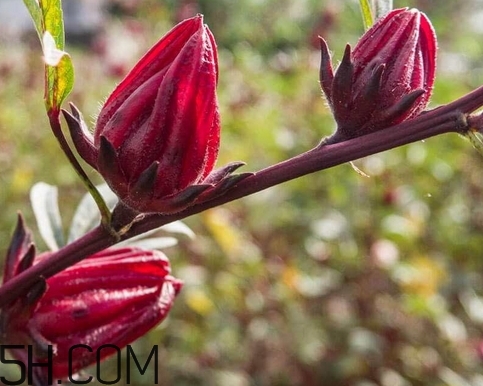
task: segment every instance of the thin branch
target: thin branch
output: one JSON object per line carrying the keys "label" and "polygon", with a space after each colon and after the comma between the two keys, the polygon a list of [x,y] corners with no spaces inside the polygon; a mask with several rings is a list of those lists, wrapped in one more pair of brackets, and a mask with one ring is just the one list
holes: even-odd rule
{"label": "thin branch", "polygon": [[111,213],[101,194],[99,192],[86,173],[78,161],[68,143],[62,131],[59,115],[59,111],[51,109],[48,113],[49,121],[52,131],[56,138],[61,148],[77,174],[91,195],[99,209],[101,216],[101,221],[106,227],[110,226]]}

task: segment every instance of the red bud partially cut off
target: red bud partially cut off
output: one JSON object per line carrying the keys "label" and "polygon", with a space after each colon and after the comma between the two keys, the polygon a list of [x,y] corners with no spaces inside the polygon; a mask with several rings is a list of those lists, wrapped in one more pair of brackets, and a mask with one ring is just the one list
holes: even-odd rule
{"label": "red bud partially cut off", "polygon": [[[97,349],[103,345],[113,345],[121,349],[143,335],[164,320],[182,286],[181,282],[170,275],[169,261],[163,253],[130,247],[119,247],[105,250],[90,257],[43,281],[43,285],[35,286],[26,297],[20,299],[3,309],[0,320],[0,333],[2,344],[25,346],[11,350],[11,354],[17,359],[26,363],[28,359],[27,346],[33,348],[33,363],[52,363],[52,372],[45,366],[35,368],[35,377],[45,383],[50,375],[55,379],[64,379],[99,360],[110,355],[116,351],[100,350],[101,357],[97,359]],[[29,233],[20,220],[12,242],[5,271],[4,282],[12,278],[19,270],[29,253],[26,247],[31,244]],[[69,353],[70,349],[77,345],[87,345],[92,350],[82,349]],[[34,265],[51,253],[47,253],[34,258]]]}
{"label": "red bud partially cut off", "polygon": [[337,70],[333,73],[328,46],[321,37],[321,55],[320,84],[337,123],[337,132],[325,143],[333,143],[364,135],[394,125],[419,114],[427,105],[431,96],[435,77],[437,43],[435,32],[428,18],[418,10],[405,8],[393,10],[375,23],[361,38],[353,50],[347,45],[344,56]]}

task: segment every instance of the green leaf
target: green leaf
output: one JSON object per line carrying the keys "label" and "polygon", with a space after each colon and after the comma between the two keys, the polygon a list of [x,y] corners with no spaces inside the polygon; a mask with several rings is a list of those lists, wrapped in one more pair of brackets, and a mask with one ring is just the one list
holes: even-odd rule
{"label": "green leaf", "polygon": [[173,237],[151,237],[153,238],[141,239],[137,241],[128,240],[127,242],[118,245],[123,245],[140,248],[148,250],[160,250],[175,246],[178,244],[178,240]]}
{"label": "green leaf", "polygon": [[[44,25],[44,32],[42,39],[45,60],[47,64],[46,73],[47,80],[46,85],[46,105],[48,110],[54,109],[59,112],[61,105],[73,88],[74,80],[74,71],[72,61],[70,57],[67,53],[63,54],[57,64],[53,65],[49,60],[52,56],[52,53],[59,53],[63,52],[65,43],[64,32],[63,14],[60,0],[40,0],[40,6],[42,13]],[[54,39],[49,45],[49,36]]]}
{"label": "green leaf", "polygon": [[71,58],[64,50],[65,42],[63,15],[61,4],[61,0],[24,0],[25,5],[29,11],[42,44],[44,60],[46,64],[45,73],[45,103],[48,111],[60,112],[60,108],[63,102],[72,90],[74,82],[74,70]]}
{"label": "green leaf", "polygon": [[177,239],[174,237],[162,237],[156,236],[159,232],[168,233],[174,233],[183,234],[194,240],[195,234],[191,229],[181,221],[175,221],[175,222],[156,228],[137,236],[133,237],[118,244],[118,245],[133,246],[148,249],[162,249],[173,246],[177,244]]}
{"label": "green leaf", "polygon": [[[86,193],[77,207],[70,226],[68,241],[70,243],[82,236],[99,224],[101,217],[96,203],[90,193]],[[107,184],[102,184],[95,187],[103,198],[106,204],[109,208],[113,208],[117,204],[118,200],[117,196],[112,191]]]}
{"label": "green leaf", "polygon": [[57,250],[64,245],[64,241],[61,217],[58,205],[58,192],[57,187],[40,182],[33,186],[30,192],[30,197],[31,203],[39,231],[47,246],[53,251]]}
{"label": "green leaf", "polygon": [[374,21],[373,15],[371,7],[369,0],[359,0],[361,11],[363,21],[364,29],[367,30],[373,25]]}
{"label": "green leaf", "polygon": [[43,20],[42,12],[39,5],[38,1],[34,0],[24,0],[24,3],[28,10],[34,23],[34,25],[40,40],[42,39],[42,36],[44,32],[43,28],[43,24],[42,20]]}
{"label": "green leaf", "polygon": [[39,0],[40,8],[42,13],[43,23],[44,28],[42,32],[42,38],[44,33],[48,31],[54,39],[56,46],[59,50],[64,50],[64,31],[63,14],[61,4],[61,0]]}
{"label": "green leaf", "polygon": [[46,65],[47,88],[46,99],[46,105],[48,110],[53,109],[60,110],[60,106],[72,90],[74,82],[74,70],[72,61],[70,56],[66,52],[61,58],[58,64],[55,66]]}

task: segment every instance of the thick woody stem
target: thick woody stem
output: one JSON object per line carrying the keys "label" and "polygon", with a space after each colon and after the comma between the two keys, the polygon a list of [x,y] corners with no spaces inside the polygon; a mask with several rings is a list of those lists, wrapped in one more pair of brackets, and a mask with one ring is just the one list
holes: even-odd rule
{"label": "thick woody stem", "polygon": [[[449,132],[464,134],[471,129],[468,119],[468,114],[483,106],[483,86],[449,104],[422,114],[414,119],[402,123],[370,134],[335,144],[322,144],[303,154],[264,169],[241,181],[225,194],[212,200],[192,206],[181,212],[169,215],[155,214],[147,214],[138,221],[132,223],[131,227],[123,234],[121,239],[127,239],[155,228],[246,196],[298,177],[322,170],[386,150]],[[93,254],[115,244],[119,240],[104,227],[99,226],[79,239],[61,249],[7,282],[0,289],[0,308],[22,296],[42,277],[47,278]]]}

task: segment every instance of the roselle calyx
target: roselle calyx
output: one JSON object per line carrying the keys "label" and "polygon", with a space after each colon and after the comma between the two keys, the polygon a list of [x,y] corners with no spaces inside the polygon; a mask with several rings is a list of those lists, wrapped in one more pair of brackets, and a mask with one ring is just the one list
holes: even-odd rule
{"label": "roselle calyx", "polygon": [[341,62],[334,74],[328,47],[324,39],[320,38],[321,50],[320,85],[337,123],[337,132],[325,142],[334,143],[364,135],[399,123],[420,114],[428,104],[433,88],[435,76],[437,43],[436,35],[429,19],[418,10],[403,8],[392,11],[376,22],[360,39],[353,50],[347,45]]}
{"label": "roselle calyx", "polygon": [[111,188],[128,207],[140,212],[173,213],[193,204],[197,199],[215,195],[215,186],[223,180],[230,179],[230,174],[244,163],[233,163],[218,171],[215,178],[212,174],[218,153],[220,138],[220,120],[216,92],[218,76],[218,64],[216,44],[213,35],[203,22],[202,15],[180,22],[146,53],[106,100],[99,114],[93,136],[88,130],[79,111],[74,106],[71,113],[64,112],[76,148],[81,157],[102,175]]}
{"label": "roselle calyx", "polygon": [[[97,349],[103,345],[113,345],[121,349],[143,335],[165,319],[183,283],[170,275],[170,265],[166,256],[160,252],[131,247],[115,247],[95,254],[34,286],[29,293],[1,310],[0,325],[0,340],[2,344],[23,347],[10,350],[15,359],[28,363],[28,348],[33,348],[33,363],[52,363],[51,372],[46,367],[36,366],[34,376],[38,384],[50,384],[48,378],[64,380],[97,361]],[[4,283],[51,254],[50,252],[35,256],[30,232],[20,219],[7,255],[4,276]],[[89,346],[90,350],[85,347],[72,352],[69,359],[69,350],[76,345]],[[101,359],[113,354],[114,350],[103,349]]]}

